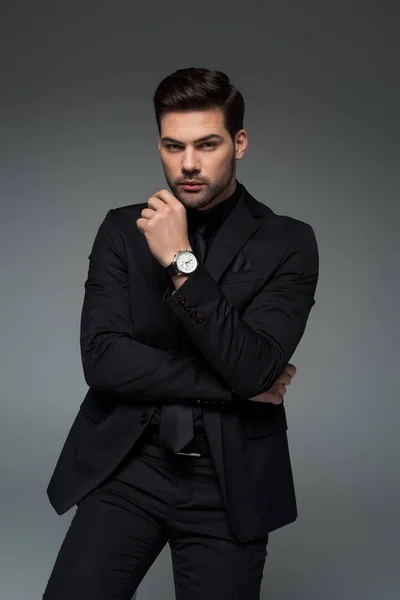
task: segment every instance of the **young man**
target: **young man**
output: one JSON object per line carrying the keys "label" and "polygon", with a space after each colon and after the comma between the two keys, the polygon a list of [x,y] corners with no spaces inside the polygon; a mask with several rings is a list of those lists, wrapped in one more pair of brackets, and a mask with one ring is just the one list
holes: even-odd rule
{"label": "young man", "polygon": [[279,215],[253,197],[236,178],[236,163],[247,150],[247,135],[243,127],[244,105],[242,96],[222,72],[191,68],[177,71],[161,81],[153,98],[159,134],[159,152],[169,190],[159,190],[147,202],[109,210],[92,245],[81,320],[81,347],[84,372],[89,389],[68,436],[47,490],[52,505],[60,515],[77,503],[78,507],[60,550],[44,595],[45,600],[129,600],[167,541],[171,549],[177,600],[258,600],[270,532],[297,519],[297,511],[288,446],[283,396],[296,368],[288,363],[302,336],[313,304],[318,275],[318,251],[313,229],[302,221]]}

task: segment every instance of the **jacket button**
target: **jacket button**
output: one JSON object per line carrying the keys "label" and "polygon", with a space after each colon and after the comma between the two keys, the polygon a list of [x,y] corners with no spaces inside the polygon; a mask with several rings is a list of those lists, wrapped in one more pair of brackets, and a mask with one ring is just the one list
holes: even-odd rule
{"label": "jacket button", "polygon": [[203,316],[198,313],[196,316],[196,320],[199,324],[200,323],[203,321]]}
{"label": "jacket button", "polygon": [[147,422],[149,418],[147,414],[144,414],[140,416],[140,424],[144,424],[147,423]]}
{"label": "jacket button", "polygon": [[184,304],[186,302],[186,298],[184,296],[180,296],[178,300],[180,304]]}
{"label": "jacket button", "polygon": [[194,309],[192,309],[191,308],[190,313],[192,317],[196,317],[197,313],[198,312]]}

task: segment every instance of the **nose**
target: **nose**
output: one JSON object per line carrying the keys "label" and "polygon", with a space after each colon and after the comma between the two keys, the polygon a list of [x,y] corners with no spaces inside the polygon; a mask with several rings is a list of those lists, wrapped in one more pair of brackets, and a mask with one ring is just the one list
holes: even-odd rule
{"label": "nose", "polygon": [[194,150],[195,149],[187,148],[186,149],[183,156],[182,163],[182,171],[189,172],[198,171],[200,170],[197,156]]}

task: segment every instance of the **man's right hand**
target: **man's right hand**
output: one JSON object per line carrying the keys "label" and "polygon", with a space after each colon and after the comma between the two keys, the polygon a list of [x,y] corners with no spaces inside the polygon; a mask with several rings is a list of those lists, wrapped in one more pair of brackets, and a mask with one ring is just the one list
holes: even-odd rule
{"label": "man's right hand", "polygon": [[292,379],[295,375],[297,370],[295,366],[289,363],[287,364],[284,371],[278,378],[271,388],[265,392],[257,396],[247,399],[251,401],[267,403],[271,403],[277,405],[282,404],[283,400],[283,396],[286,392],[286,386],[290,384]]}

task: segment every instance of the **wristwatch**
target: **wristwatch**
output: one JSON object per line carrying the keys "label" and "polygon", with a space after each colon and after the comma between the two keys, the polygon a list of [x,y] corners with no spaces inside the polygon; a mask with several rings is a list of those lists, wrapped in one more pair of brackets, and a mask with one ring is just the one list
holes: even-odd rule
{"label": "wristwatch", "polygon": [[198,265],[197,259],[194,253],[190,250],[182,250],[177,253],[174,258],[171,264],[165,268],[167,274],[172,277],[178,274],[183,275],[189,275],[195,271]]}

